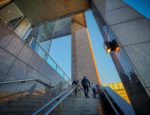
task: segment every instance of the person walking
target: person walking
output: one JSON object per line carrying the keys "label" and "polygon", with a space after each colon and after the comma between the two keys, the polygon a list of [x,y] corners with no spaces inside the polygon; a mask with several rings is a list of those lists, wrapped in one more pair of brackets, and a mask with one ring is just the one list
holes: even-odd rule
{"label": "person walking", "polygon": [[78,87],[79,80],[75,80],[75,78],[72,83],[72,85],[75,85],[76,87],[74,91],[75,95],[76,98],[77,96],[77,85]]}
{"label": "person walking", "polygon": [[91,85],[93,93],[93,97],[96,98],[97,88],[96,84],[92,83],[92,87]]}
{"label": "person walking", "polygon": [[84,92],[85,98],[89,98],[89,94],[88,96],[89,91],[90,83],[88,79],[86,77],[85,75],[81,82],[83,89],[84,87]]}

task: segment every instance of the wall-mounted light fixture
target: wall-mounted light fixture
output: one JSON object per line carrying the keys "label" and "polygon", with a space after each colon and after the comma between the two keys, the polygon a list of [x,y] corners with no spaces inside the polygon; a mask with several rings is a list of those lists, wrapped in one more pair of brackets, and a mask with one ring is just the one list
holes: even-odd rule
{"label": "wall-mounted light fixture", "polygon": [[119,52],[120,50],[120,48],[116,40],[115,39],[110,42],[106,41],[104,43],[104,47],[107,53],[110,53],[112,51]]}

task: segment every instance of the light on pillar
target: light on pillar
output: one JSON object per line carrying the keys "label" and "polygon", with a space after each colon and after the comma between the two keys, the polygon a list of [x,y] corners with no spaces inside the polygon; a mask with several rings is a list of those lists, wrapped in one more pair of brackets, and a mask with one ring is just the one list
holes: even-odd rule
{"label": "light on pillar", "polygon": [[110,42],[106,41],[105,40],[104,45],[105,51],[109,54],[111,51]]}
{"label": "light on pillar", "polygon": [[116,40],[115,39],[110,42],[106,41],[105,40],[104,45],[105,50],[109,55],[111,51],[119,52],[120,50],[120,48]]}

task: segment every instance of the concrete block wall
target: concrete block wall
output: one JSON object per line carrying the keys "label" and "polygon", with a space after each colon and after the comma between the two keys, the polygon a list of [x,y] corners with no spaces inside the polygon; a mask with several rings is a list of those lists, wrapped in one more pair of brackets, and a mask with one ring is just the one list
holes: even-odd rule
{"label": "concrete block wall", "polygon": [[19,37],[0,20],[0,82],[5,81],[12,80],[31,79],[39,79],[51,84],[54,85],[58,84],[60,81],[64,81],[64,79],[54,70],[41,58],[30,48],[25,44],[23,42]]}

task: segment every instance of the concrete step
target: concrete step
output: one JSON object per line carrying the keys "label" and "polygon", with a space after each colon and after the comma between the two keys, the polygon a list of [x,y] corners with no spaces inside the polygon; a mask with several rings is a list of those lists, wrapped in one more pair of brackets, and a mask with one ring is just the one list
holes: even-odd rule
{"label": "concrete step", "polygon": [[65,103],[71,103],[69,102],[78,103],[100,103],[100,101],[96,99],[80,99],[76,98],[78,99],[71,99],[65,100]]}
{"label": "concrete step", "polygon": [[[101,111],[101,108],[99,109],[100,102],[99,99],[87,98],[69,98],[62,101],[64,102],[59,105],[50,115],[75,115],[99,115],[99,111]],[[27,97],[23,97],[18,100],[14,101],[12,101],[7,105],[9,106],[4,105],[5,107],[1,109],[0,110],[0,115],[1,115],[2,112],[2,115],[29,115],[33,112],[37,110],[42,106],[45,105],[49,100],[50,102],[50,97],[46,96],[31,96]]]}
{"label": "concrete step", "polygon": [[[84,105],[80,104],[76,105],[78,104],[74,105],[73,103],[69,105],[63,104],[59,106],[62,106],[64,108],[70,108],[68,109],[73,108],[98,108],[98,105]],[[70,107],[70,105],[71,105],[71,106]]]}
{"label": "concrete step", "polygon": [[0,115],[1,115],[1,113],[5,115],[5,114],[8,115],[13,115],[11,114],[18,115],[23,115],[21,114],[25,115],[23,114],[31,115],[28,113],[32,113],[32,112],[37,110],[38,109],[42,106],[46,104],[46,101],[47,103],[50,99],[49,97],[43,96],[31,96],[29,97],[23,97],[18,100],[14,100],[10,102],[8,103],[10,104],[1,104],[0,113]]}
{"label": "concrete step", "polygon": [[[48,115],[101,115],[97,112],[95,112],[89,113],[91,112],[87,112],[73,111],[74,112],[70,111],[62,111],[58,112],[53,112]],[[103,115],[103,114],[102,113],[102,115]]]}
{"label": "concrete step", "polygon": [[72,115],[74,113],[79,113],[75,115],[99,115],[99,109],[100,111],[99,106],[100,102],[99,99],[87,98],[68,98],[70,99],[66,99],[63,103],[61,103],[58,108],[53,111],[55,113],[54,115],[58,112],[61,115]]}
{"label": "concrete step", "polygon": [[39,100],[44,99],[47,100],[45,99],[49,100],[51,98],[47,96],[29,96],[27,97],[23,97],[20,99],[38,99]]}
{"label": "concrete step", "polygon": [[14,107],[9,107],[1,109],[0,108],[0,112],[32,112],[37,110],[40,106],[33,106],[35,107],[31,106],[12,106]]}
{"label": "concrete step", "polygon": [[30,115],[34,112],[19,112],[21,111],[14,112],[10,111],[12,112],[0,112],[0,115]]}
{"label": "concrete step", "polygon": [[40,98],[42,99],[32,98],[22,98],[24,99],[20,99],[19,101],[26,102],[46,102],[50,101],[50,99]]}
{"label": "concrete step", "polygon": [[71,97],[66,99],[67,100],[71,99],[82,100],[99,100],[99,98],[81,98],[75,97]]}
{"label": "concrete step", "polygon": [[47,102],[45,101],[40,101],[42,102],[36,101],[38,102],[26,101],[20,101],[16,102],[12,102],[7,105],[8,107],[17,106],[15,105],[20,106],[37,106],[37,105],[41,106],[45,104]]}

